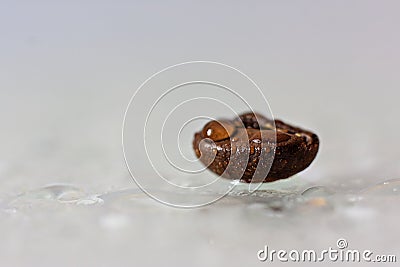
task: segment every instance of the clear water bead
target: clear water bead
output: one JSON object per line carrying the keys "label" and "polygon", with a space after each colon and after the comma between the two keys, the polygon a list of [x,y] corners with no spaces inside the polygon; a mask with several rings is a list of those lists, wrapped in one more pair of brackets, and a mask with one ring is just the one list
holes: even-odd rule
{"label": "clear water bead", "polygon": [[335,192],[331,189],[325,186],[314,186],[304,190],[301,194],[302,196],[309,197],[326,197],[335,194]]}
{"label": "clear water bead", "polygon": [[368,187],[360,192],[364,195],[375,195],[396,196],[400,196],[400,179],[391,179],[375,185]]}

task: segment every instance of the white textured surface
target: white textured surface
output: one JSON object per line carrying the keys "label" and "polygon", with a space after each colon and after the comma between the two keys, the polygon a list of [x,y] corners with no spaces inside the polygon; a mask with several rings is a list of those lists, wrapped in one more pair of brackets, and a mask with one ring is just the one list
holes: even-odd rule
{"label": "white textured surface", "polygon": [[[383,181],[400,178],[398,135],[400,69],[399,3],[395,1],[349,1],[319,2],[311,1],[202,5],[175,2],[171,4],[129,4],[99,2],[88,4],[62,4],[48,3],[16,4],[11,2],[0,3],[0,81],[0,141],[0,266],[133,266],[215,266],[228,265],[235,266],[268,264],[258,262],[256,252],[265,245],[278,249],[323,249],[334,245],[338,238],[345,237],[351,248],[370,249],[377,253],[395,254],[400,251],[399,230],[399,180],[373,187]],[[232,195],[215,204],[201,209],[183,210],[166,207],[148,198],[136,188],[125,167],[120,142],[122,116],[129,98],[138,85],[153,73],[169,65],[193,59],[209,59],[233,65],[254,78],[266,94],[275,116],[316,131],[321,138],[321,148],[317,158],[310,168],[290,180],[274,186],[280,193],[260,193],[256,196]],[[302,191],[314,185],[327,186],[318,196],[299,196]]]}

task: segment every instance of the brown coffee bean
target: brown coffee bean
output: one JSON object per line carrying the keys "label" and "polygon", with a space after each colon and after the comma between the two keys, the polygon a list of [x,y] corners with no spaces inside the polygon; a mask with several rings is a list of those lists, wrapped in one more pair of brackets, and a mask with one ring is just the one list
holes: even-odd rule
{"label": "brown coffee bean", "polygon": [[[244,182],[270,182],[289,177],[303,170],[309,166],[316,156],[319,146],[319,140],[316,134],[306,130],[286,124],[279,120],[273,121],[259,114],[250,113],[246,113],[233,120],[229,121],[225,120],[215,121],[208,122],[201,131],[196,133],[194,138],[193,145],[196,155],[210,170],[223,177],[231,179],[239,179]],[[214,146],[213,151],[208,151],[203,148],[199,149],[200,141],[206,138],[210,138],[215,142],[216,150]],[[243,159],[247,160],[247,165],[241,165],[238,163],[243,163]],[[227,168],[231,160],[232,162],[231,167]],[[238,166],[246,166],[243,168]],[[276,131],[274,129],[275,123]]]}

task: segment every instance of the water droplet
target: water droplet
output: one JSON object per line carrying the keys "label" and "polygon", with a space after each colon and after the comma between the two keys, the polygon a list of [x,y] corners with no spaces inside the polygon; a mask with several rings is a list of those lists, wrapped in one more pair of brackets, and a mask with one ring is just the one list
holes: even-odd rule
{"label": "water droplet", "polygon": [[75,203],[78,205],[91,205],[100,204],[100,205],[104,203],[104,200],[97,195],[93,195],[91,196],[90,196],[80,199]]}
{"label": "water droplet", "polygon": [[400,196],[400,179],[391,179],[375,185],[369,187],[361,191],[361,194],[366,195],[383,195]]}
{"label": "water droplet", "polygon": [[30,191],[29,191],[23,195],[28,196],[35,198],[42,199],[48,199],[63,200],[67,201],[69,200],[76,199],[75,200],[84,195],[82,190],[74,186],[70,185],[54,184],[56,185],[50,185],[45,187]]}
{"label": "water droplet", "polygon": [[314,186],[304,190],[301,194],[302,196],[311,197],[324,197],[332,195],[336,193],[331,189],[325,186]]}
{"label": "water droplet", "polygon": [[50,185],[40,188],[33,190],[28,191],[20,194],[10,201],[9,204],[13,207],[24,207],[31,206],[35,203],[43,201],[52,200],[63,202],[75,202],[86,195],[80,188],[71,185],[59,184],[53,184],[55,185]]}

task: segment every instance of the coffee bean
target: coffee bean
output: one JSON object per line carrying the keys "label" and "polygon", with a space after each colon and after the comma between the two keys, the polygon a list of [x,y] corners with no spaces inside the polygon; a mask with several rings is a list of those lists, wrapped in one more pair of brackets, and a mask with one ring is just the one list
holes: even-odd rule
{"label": "coffee bean", "polygon": [[[270,182],[287,178],[303,170],[309,166],[316,156],[319,146],[319,140],[316,134],[311,132],[285,123],[280,120],[271,120],[259,114],[251,113],[246,113],[233,120],[226,120],[212,121],[206,124],[201,131],[196,133],[194,138],[193,145],[196,155],[211,171],[225,178],[232,179],[239,179],[243,182]],[[212,139],[215,144],[213,149],[209,146],[199,147],[200,142],[207,138]],[[247,163],[243,165],[244,156]],[[246,166],[243,168],[238,166]]]}

